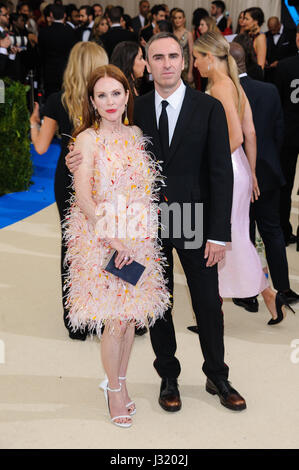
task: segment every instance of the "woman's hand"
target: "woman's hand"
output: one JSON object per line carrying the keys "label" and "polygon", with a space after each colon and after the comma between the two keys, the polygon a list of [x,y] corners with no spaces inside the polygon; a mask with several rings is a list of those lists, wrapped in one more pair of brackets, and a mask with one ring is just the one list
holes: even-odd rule
{"label": "woman's hand", "polygon": [[79,167],[83,160],[83,157],[80,150],[74,150],[74,144],[70,144],[69,147],[70,152],[66,155],[65,160],[66,165],[71,173],[75,173],[76,171]]}
{"label": "woman's hand", "polygon": [[115,264],[116,268],[121,269],[122,269],[123,266],[131,264],[134,260],[129,249],[119,240],[117,239],[111,239],[110,242],[110,246],[117,251],[117,255],[115,259]]}
{"label": "woman's hand", "polygon": [[256,175],[255,173],[252,173],[252,191],[251,202],[253,202],[259,198],[260,194],[260,192]]}
{"label": "woman's hand", "polygon": [[40,124],[39,106],[40,105],[36,102],[34,102],[34,108],[32,113],[30,117],[30,122],[32,125],[36,124]]}

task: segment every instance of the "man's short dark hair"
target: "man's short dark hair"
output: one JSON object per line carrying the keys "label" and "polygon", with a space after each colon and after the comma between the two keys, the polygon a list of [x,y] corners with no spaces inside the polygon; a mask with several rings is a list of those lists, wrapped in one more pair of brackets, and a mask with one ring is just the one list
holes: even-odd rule
{"label": "man's short dark hair", "polygon": [[93,8],[89,5],[83,5],[79,7],[79,11],[83,10],[83,8],[86,12],[87,17],[88,16],[92,16],[94,19],[94,12]]}
{"label": "man's short dark hair", "polygon": [[156,15],[160,12],[158,11],[162,11],[166,12],[166,10],[164,6],[160,4],[158,5],[154,5],[151,10],[151,14],[154,15]]}
{"label": "man's short dark hair", "polygon": [[66,4],[65,10],[67,17],[71,17],[71,15],[73,11],[78,11],[78,9],[75,4],[68,4],[67,6]]}
{"label": "man's short dark hair", "polygon": [[108,16],[111,22],[114,23],[119,23],[121,18],[123,14],[122,8],[118,6],[111,8],[108,12]]}
{"label": "man's short dark hair", "polygon": [[179,40],[173,33],[169,32],[161,32],[151,37],[149,41],[147,43],[145,47],[146,58],[148,61],[148,50],[152,43],[160,39],[171,38],[175,40],[178,44],[180,48],[182,54],[182,58],[184,55],[183,48]]}
{"label": "man's short dark hair", "polygon": [[139,7],[144,3],[149,3],[149,0],[140,0],[139,3]]}
{"label": "man's short dark hair", "polygon": [[214,0],[216,1],[212,1],[212,4],[216,6],[218,8],[220,8],[222,13],[226,10],[226,6],[224,2],[221,0]]}
{"label": "man's short dark hair", "polygon": [[102,8],[102,5],[98,3],[96,3],[92,5],[92,8],[97,7],[95,6]]}
{"label": "man's short dark hair", "polygon": [[50,10],[53,16],[54,20],[61,20],[64,18],[65,10],[64,6],[62,5],[56,4],[52,4]]}
{"label": "man's short dark hair", "polygon": [[0,10],[3,8],[7,9],[7,7],[5,3],[0,3]]}
{"label": "man's short dark hair", "polygon": [[18,14],[23,6],[28,6],[29,10],[32,10],[32,8],[29,2],[25,1],[21,2],[19,2],[16,7],[16,11]]}

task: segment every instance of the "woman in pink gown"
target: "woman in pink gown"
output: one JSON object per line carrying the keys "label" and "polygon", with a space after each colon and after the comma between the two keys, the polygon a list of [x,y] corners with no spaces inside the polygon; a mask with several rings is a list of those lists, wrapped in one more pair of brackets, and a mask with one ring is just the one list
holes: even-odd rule
{"label": "woman in pink gown", "polygon": [[[220,101],[224,108],[227,118],[234,178],[234,188],[231,220],[232,230],[232,240],[227,245],[225,259],[218,265],[220,295],[225,298],[246,298],[262,294],[266,305],[272,317],[268,324],[272,325],[280,322],[285,316],[283,307],[288,306],[283,296],[275,291],[270,287],[263,271],[260,259],[256,250],[250,239],[249,232],[249,216],[250,202],[259,197],[259,190],[255,172],[256,160],[256,138],[250,105],[239,81],[237,66],[229,51],[229,44],[220,33],[210,32],[200,37],[194,44],[195,65],[203,76],[209,78],[208,93]],[[245,153],[242,146],[244,142]]]}

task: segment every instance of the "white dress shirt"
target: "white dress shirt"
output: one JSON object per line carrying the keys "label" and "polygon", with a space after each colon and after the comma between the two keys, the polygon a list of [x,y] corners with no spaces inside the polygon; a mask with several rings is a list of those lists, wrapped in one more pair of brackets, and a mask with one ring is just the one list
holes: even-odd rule
{"label": "white dress shirt", "polygon": [[145,24],[145,17],[139,14],[140,24],[141,22],[141,27],[143,28]]}
{"label": "white dress shirt", "polygon": [[280,30],[280,32],[274,35],[273,36],[273,40],[275,45],[277,45],[278,42],[282,33],[283,33],[284,27],[284,26],[282,23]]}
{"label": "white dress shirt", "polygon": [[[179,88],[165,100],[169,103],[166,109],[167,114],[168,118],[169,132],[169,147],[171,144],[172,140],[177,121],[179,116],[184,99],[186,90],[186,86],[182,80]],[[155,89],[155,107],[157,123],[157,128],[159,125],[159,121],[162,110],[162,101],[166,99],[163,99]],[[212,240],[207,240],[210,242],[225,246],[225,242],[218,241]]]}
{"label": "white dress shirt", "polygon": [[90,27],[90,30],[85,30],[83,33],[82,37],[82,41],[86,42],[89,41],[90,36],[91,34],[91,30],[94,25],[94,21],[92,21],[88,26],[89,29]]}
{"label": "white dress shirt", "polygon": [[222,19],[223,17],[224,19],[224,15],[223,14],[219,16],[216,20],[216,24],[217,26]]}

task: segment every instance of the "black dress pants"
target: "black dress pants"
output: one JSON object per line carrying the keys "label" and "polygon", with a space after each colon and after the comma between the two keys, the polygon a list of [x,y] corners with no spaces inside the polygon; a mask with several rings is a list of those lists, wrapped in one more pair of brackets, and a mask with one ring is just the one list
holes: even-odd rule
{"label": "black dress pants", "polygon": [[274,288],[279,291],[283,291],[290,288],[288,266],[284,237],[280,222],[279,208],[280,194],[280,189],[273,190],[262,192],[258,200],[251,204],[250,211],[250,234],[253,244],[255,244],[255,222],[265,246],[266,257],[270,273]]}
{"label": "black dress pants", "polygon": [[[176,249],[186,276],[189,289],[199,331],[199,338],[204,358],[203,371],[207,377],[214,381],[221,379],[227,379],[229,370],[228,366],[224,362],[224,342],[223,335],[224,331],[223,316],[218,288],[218,274],[217,265],[207,268],[204,256],[204,246],[197,250]],[[177,347],[171,307],[166,313],[164,318],[156,321],[154,326],[150,330],[151,341],[156,357],[154,366],[160,377],[177,378],[181,370],[179,361],[175,356]],[[166,271],[166,279],[168,279],[168,288],[173,294],[173,246],[169,240],[162,248],[169,265]]]}
{"label": "black dress pants", "polygon": [[284,176],[286,181],[286,185],[281,188],[280,211],[280,215],[281,225],[286,243],[290,238],[292,234],[292,227],[290,222],[291,206],[292,203],[291,198],[294,182],[296,170],[297,160],[299,152],[299,144],[297,147],[284,144],[281,153],[281,165]]}

